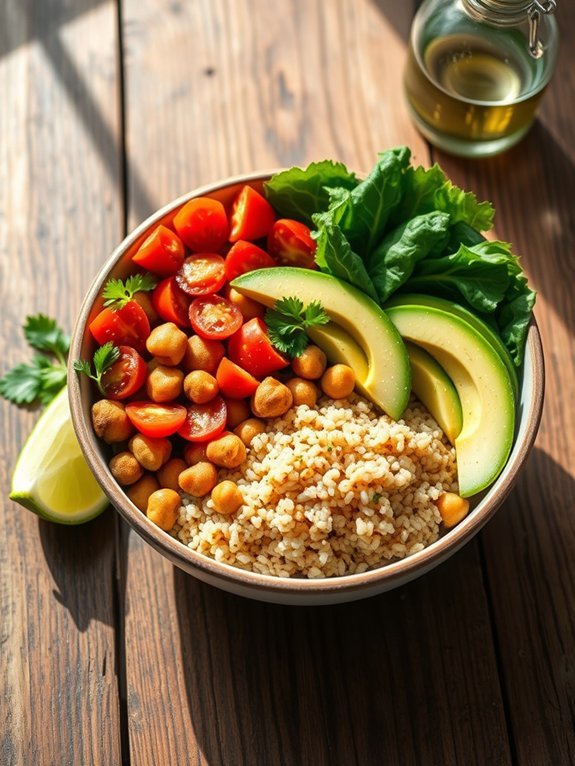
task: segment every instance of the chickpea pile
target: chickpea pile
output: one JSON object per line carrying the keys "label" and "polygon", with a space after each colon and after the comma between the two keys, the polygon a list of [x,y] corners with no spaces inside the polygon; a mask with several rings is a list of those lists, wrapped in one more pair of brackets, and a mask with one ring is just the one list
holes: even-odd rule
{"label": "chickpea pile", "polygon": [[[135,505],[163,530],[169,531],[178,519],[182,492],[199,499],[209,496],[214,511],[230,517],[240,509],[244,501],[241,488],[221,472],[237,469],[245,461],[253,439],[266,430],[266,419],[283,416],[291,407],[303,405],[313,408],[322,394],[335,399],[348,397],[354,389],[355,377],[353,370],[345,364],[328,365],[324,352],[316,345],[308,345],[301,355],[292,361],[291,366],[277,375],[264,377],[250,398],[226,400],[227,421],[223,432],[206,442],[186,442],[178,437],[174,438],[145,436],[135,430],[121,402],[102,399],[93,404],[92,417],[95,433],[105,442],[115,446],[116,453],[109,462],[110,471]],[[226,350],[223,343],[187,334],[173,323],[168,322],[154,327],[146,342],[146,348],[151,356],[145,383],[146,395],[155,403],[187,402],[200,405],[208,403],[220,394],[216,372]]]}

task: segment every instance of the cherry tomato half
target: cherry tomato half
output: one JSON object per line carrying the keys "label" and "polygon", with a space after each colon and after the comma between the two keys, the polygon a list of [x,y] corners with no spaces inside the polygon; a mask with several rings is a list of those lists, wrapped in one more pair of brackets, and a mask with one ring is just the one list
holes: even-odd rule
{"label": "cherry tomato half", "polygon": [[245,323],[228,341],[228,355],[230,359],[242,368],[256,377],[263,377],[286,367],[290,364],[290,360],[275,349],[269,339],[265,323],[259,318],[254,318]]}
{"label": "cherry tomato half", "polygon": [[222,340],[231,336],[239,329],[243,321],[243,317],[239,309],[224,298],[218,295],[211,295],[197,298],[191,303],[189,311],[190,323],[197,334],[206,339]]}
{"label": "cherry tomato half", "polygon": [[304,223],[289,219],[279,219],[273,225],[269,233],[267,243],[269,253],[282,265],[294,266],[312,269],[317,268],[314,259],[317,245],[311,237],[310,230]]}
{"label": "cherry tomato half", "polygon": [[124,399],[134,394],[144,383],[147,370],[145,361],[134,348],[123,345],[119,347],[120,357],[102,375],[101,383],[107,398],[117,400]]}
{"label": "cherry tomato half", "polygon": [[216,372],[216,377],[220,391],[223,395],[231,399],[239,399],[251,396],[255,392],[260,382],[252,375],[248,372],[224,356],[221,361]]}
{"label": "cherry tomato half", "polygon": [[128,417],[137,430],[145,436],[154,437],[165,437],[173,434],[180,429],[186,418],[186,406],[175,404],[162,404],[146,401],[140,401],[127,404],[125,410]]}
{"label": "cherry tomato half", "polygon": [[164,276],[175,274],[184,262],[185,252],[184,246],[180,238],[172,231],[163,225],[159,225],[144,242],[132,259],[137,265],[157,275]]}
{"label": "cherry tomato half", "polygon": [[159,283],[154,289],[152,296],[152,304],[155,310],[165,322],[172,322],[181,327],[189,326],[189,312],[190,298],[178,287],[175,277],[168,277]]}
{"label": "cherry tomato half", "polygon": [[146,340],[150,333],[150,325],[146,313],[136,301],[130,300],[121,309],[104,308],[92,321],[89,326],[90,332],[100,346],[110,341],[118,346],[122,345],[131,346],[139,351],[144,349]]}
{"label": "cherry tomato half", "polygon": [[210,253],[194,254],[186,259],[176,275],[176,281],[181,290],[192,296],[206,295],[217,292],[224,284],[226,280],[226,272],[224,259],[219,255]]}
{"label": "cherry tomato half", "polygon": [[265,251],[254,244],[243,240],[238,240],[230,249],[225,259],[225,271],[227,280],[231,281],[240,275],[256,269],[273,267],[278,264]]}
{"label": "cherry tomato half", "polygon": [[230,241],[235,242],[239,240],[255,240],[267,236],[276,218],[275,211],[266,199],[252,187],[244,185],[232,203]]}
{"label": "cherry tomato half", "polygon": [[220,434],[225,428],[227,417],[227,408],[225,402],[220,396],[216,396],[209,402],[205,404],[193,404],[187,408],[185,419],[178,431],[178,434],[188,441],[195,442],[205,442]]}
{"label": "cherry tomato half", "polygon": [[229,231],[229,225],[225,209],[221,202],[207,197],[199,197],[191,200],[183,206],[173,219],[174,227],[183,241],[191,250],[200,252],[220,251],[227,242]]}

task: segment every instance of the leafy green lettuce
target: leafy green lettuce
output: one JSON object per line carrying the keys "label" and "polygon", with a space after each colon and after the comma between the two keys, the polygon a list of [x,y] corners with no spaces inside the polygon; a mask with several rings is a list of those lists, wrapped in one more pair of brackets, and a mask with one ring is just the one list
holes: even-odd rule
{"label": "leafy green lettuce", "polygon": [[339,226],[328,222],[321,228],[317,241],[317,248],[316,259],[322,270],[356,287],[364,292],[377,302],[378,294],[362,260],[357,254],[353,252],[349,243]]}

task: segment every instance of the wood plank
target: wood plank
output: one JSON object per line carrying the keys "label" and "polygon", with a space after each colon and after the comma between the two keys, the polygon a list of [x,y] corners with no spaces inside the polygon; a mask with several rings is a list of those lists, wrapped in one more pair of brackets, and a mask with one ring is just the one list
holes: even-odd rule
{"label": "wood plank", "polygon": [[[572,403],[575,396],[575,311],[573,305],[573,254],[575,247],[572,201],[575,197],[575,152],[572,145],[573,81],[575,54],[573,46],[562,44],[557,71],[545,95],[540,116],[529,136],[506,155],[477,163],[448,158],[437,151],[437,158],[453,178],[493,201],[496,209],[496,235],[513,243],[538,293],[536,313],[543,340],[547,370],[546,400],[541,427],[534,452],[511,498],[482,534],[488,580],[515,755],[519,764],[575,762],[575,622],[573,608],[575,601],[575,485],[573,467],[575,460],[575,417]],[[561,4],[557,17],[564,42],[575,35],[575,7]]]}
{"label": "wood plank", "polygon": [[[152,751],[157,762],[290,764],[417,763],[510,763],[510,754],[477,545],[472,545],[432,575],[394,593],[351,606],[311,610],[264,605],[223,594],[180,574],[132,533],[125,536],[126,659],[131,759],[144,764]],[[363,171],[370,167],[378,150],[408,142],[421,162],[429,161],[426,145],[410,125],[399,95],[410,4],[361,1],[271,3],[207,1],[188,4],[158,0],[127,0],[123,4],[125,42],[129,208],[131,226],[154,208],[195,186],[242,171],[308,161],[332,155]]]}
{"label": "wood plank", "polygon": [[[26,314],[41,312],[57,318],[63,327],[70,329],[86,287],[121,233],[122,209],[118,171],[115,49],[117,38],[114,3],[85,0],[71,4],[53,0],[35,5],[8,0],[0,13],[0,295],[3,329],[0,344],[1,372],[31,356],[20,331]],[[35,412],[20,411],[2,400],[1,418],[3,437],[0,447],[0,628],[2,692],[0,699],[0,763],[5,764],[116,764],[120,762],[119,710],[114,623],[114,517],[110,512],[84,527],[66,528],[44,522],[7,499],[10,476],[17,454],[38,416]]]}

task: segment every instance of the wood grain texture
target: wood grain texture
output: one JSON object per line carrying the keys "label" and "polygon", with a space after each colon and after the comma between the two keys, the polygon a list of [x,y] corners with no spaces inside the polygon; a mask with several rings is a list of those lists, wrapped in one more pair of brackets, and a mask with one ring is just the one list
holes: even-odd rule
{"label": "wood grain texture", "polygon": [[[267,606],[235,598],[206,587],[175,570],[133,534],[124,535],[126,671],[130,752],[133,763],[251,764],[510,763],[510,752],[477,545],[473,544],[440,571],[400,591],[361,604],[313,610]],[[332,156],[360,170],[369,169],[379,149],[408,142],[421,163],[430,161],[426,146],[408,121],[401,98],[401,72],[410,17],[409,4],[361,1],[307,2],[197,2],[190,4],[157,0],[127,0],[123,5],[125,40],[129,223],[135,224],[154,208],[193,187],[240,171],[299,163]]]}
{"label": "wood grain texture", "polygon": [[[43,312],[56,318],[69,330],[88,282],[119,236],[122,211],[118,172],[115,50],[117,41],[114,5],[85,0],[69,4],[55,0],[38,4],[7,0],[0,9],[0,300],[2,307],[1,372],[31,356],[20,331],[26,314]],[[3,401],[1,405],[2,440],[0,446],[0,659],[0,763],[5,764],[114,764],[120,762],[120,748],[114,624],[114,519],[109,513],[83,528],[65,528],[44,522],[7,499],[10,475],[18,453],[38,414],[19,410]]]}
{"label": "wood grain texture", "polygon": [[543,418],[535,449],[512,497],[481,536],[486,566],[514,754],[519,764],[571,763],[575,761],[575,562],[575,416],[572,404],[575,397],[575,313],[573,301],[575,237],[573,202],[575,195],[575,151],[571,142],[574,101],[575,51],[568,41],[575,36],[575,7],[562,3],[557,14],[563,41],[557,71],[545,95],[539,119],[526,139],[506,155],[481,162],[464,162],[436,152],[437,158],[453,178],[495,202],[497,236],[513,243],[538,293],[536,313],[542,336],[547,368],[546,398]]}

